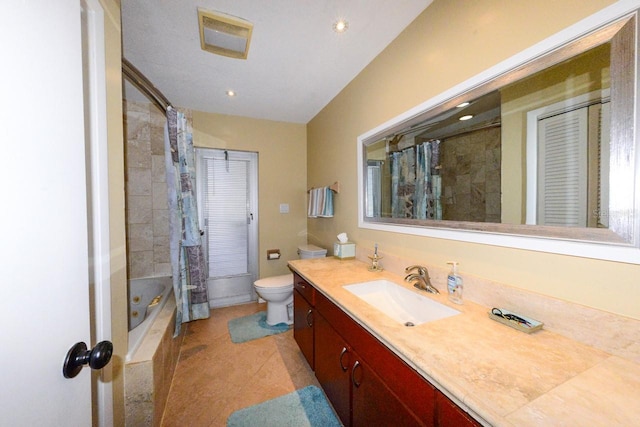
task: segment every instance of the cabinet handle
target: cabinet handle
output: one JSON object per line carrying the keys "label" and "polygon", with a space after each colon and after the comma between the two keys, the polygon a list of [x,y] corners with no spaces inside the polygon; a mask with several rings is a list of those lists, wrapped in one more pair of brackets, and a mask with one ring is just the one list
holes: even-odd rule
{"label": "cabinet handle", "polygon": [[346,372],[348,368],[347,366],[344,366],[343,361],[343,357],[348,351],[346,347],[343,347],[343,348],[340,354],[339,361],[340,366],[343,372]]}
{"label": "cabinet handle", "polygon": [[356,361],[353,366],[351,374],[352,381],[353,385],[357,388],[360,387],[361,383],[362,382],[358,383],[356,380],[355,376],[355,372],[358,366],[360,366],[360,365],[359,361]]}
{"label": "cabinet handle", "polygon": [[305,282],[298,282],[298,284],[297,285],[303,289],[306,289],[306,287],[304,283]]}
{"label": "cabinet handle", "polygon": [[[313,310],[309,309],[306,316],[306,321],[308,326],[311,327],[313,326],[312,317]],[[310,319],[311,316],[311,321]]]}

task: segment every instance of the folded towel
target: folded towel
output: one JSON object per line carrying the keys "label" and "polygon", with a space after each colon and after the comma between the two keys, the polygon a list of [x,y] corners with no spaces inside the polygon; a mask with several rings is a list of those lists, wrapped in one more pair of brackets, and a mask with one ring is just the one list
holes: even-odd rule
{"label": "folded towel", "polygon": [[317,218],[318,214],[317,207],[317,192],[313,189],[309,191],[309,196],[308,217],[310,218]]}
{"label": "folded towel", "polygon": [[317,216],[321,216],[324,204],[324,200],[325,194],[323,190],[323,188],[318,188],[313,190],[316,192],[316,208],[315,208]]}
{"label": "folded towel", "polygon": [[326,217],[333,217],[333,191],[328,187],[323,187],[310,190],[309,193],[308,218]]}
{"label": "folded towel", "polygon": [[324,187],[323,190],[324,195],[323,200],[322,210],[320,212],[319,217],[333,217],[334,212],[333,207],[333,194],[332,190],[328,187]]}

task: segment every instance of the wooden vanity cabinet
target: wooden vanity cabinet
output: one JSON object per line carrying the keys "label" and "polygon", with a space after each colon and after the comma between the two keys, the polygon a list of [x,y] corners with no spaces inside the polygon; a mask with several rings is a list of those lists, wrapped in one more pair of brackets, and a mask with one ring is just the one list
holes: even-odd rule
{"label": "wooden vanity cabinet", "polygon": [[384,345],[375,337],[299,275],[294,273],[294,337],[344,426],[412,426],[471,427],[480,425]]}
{"label": "wooden vanity cabinet", "polygon": [[437,427],[479,427],[482,425],[476,421],[465,412],[460,409],[456,404],[449,399],[442,393],[438,391],[436,397]]}
{"label": "wooden vanity cabinet", "polygon": [[435,389],[426,381],[368,332],[320,293],[316,294],[315,352],[315,372],[317,378],[342,421],[346,426],[392,425],[397,426],[433,426],[435,419]]}
{"label": "wooden vanity cabinet", "polygon": [[[351,426],[433,426],[431,413],[426,420],[420,420],[413,411],[415,402],[405,402],[393,393],[388,386],[388,377],[384,380],[375,372],[380,372],[380,368],[374,369],[367,364],[355,351],[353,355],[355,360],[351,367],[352,395],[352,415]],[[385,374],[383,368],[381,374]]]}
{"label": "wooden vanity cabinet", "polygon": [[314,310],[316,289],[294,272],[294,290],[293,294],[294,300],[294,338],[310,366],[312,370],[315,369],[314,362]]}

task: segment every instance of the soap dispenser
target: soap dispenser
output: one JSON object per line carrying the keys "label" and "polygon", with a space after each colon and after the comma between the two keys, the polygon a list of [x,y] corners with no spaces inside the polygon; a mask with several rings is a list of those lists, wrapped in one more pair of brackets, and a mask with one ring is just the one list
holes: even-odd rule
{"label": "soap dispenser", "polygon": [[454,261],[446,263],[452,265],[451,270],[448,275],[447,280],[448,297],[451,302],[458,304],[463,304],[463,282],[462,278],[458,274],[457,267],[458,263]]}

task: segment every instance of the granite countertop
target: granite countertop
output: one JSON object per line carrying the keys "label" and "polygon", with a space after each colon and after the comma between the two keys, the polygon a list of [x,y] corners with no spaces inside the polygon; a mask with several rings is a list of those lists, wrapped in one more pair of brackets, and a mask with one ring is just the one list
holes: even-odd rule
{"label": "granite countertop", "polygon": [[[466,300],[463,305],[451,304],[445,294],[436,295],[417,291],[400,276],[386,271],[369,272],[365,263],[355,260],[340,260],[333,258],[290,260],[290,268],[315,285],[318,290],[335,303],[435,386],[483,424],[499,426],[583,425],[596,426],[635,425],[640,418],[640,364],[606,352],[546,330],[526,334],[492,320],[488,316],[489,308]],[[344,285],[378,279],[387,279],[457,310],[462,314],[408,328],[392,319],[344,289]]]}

